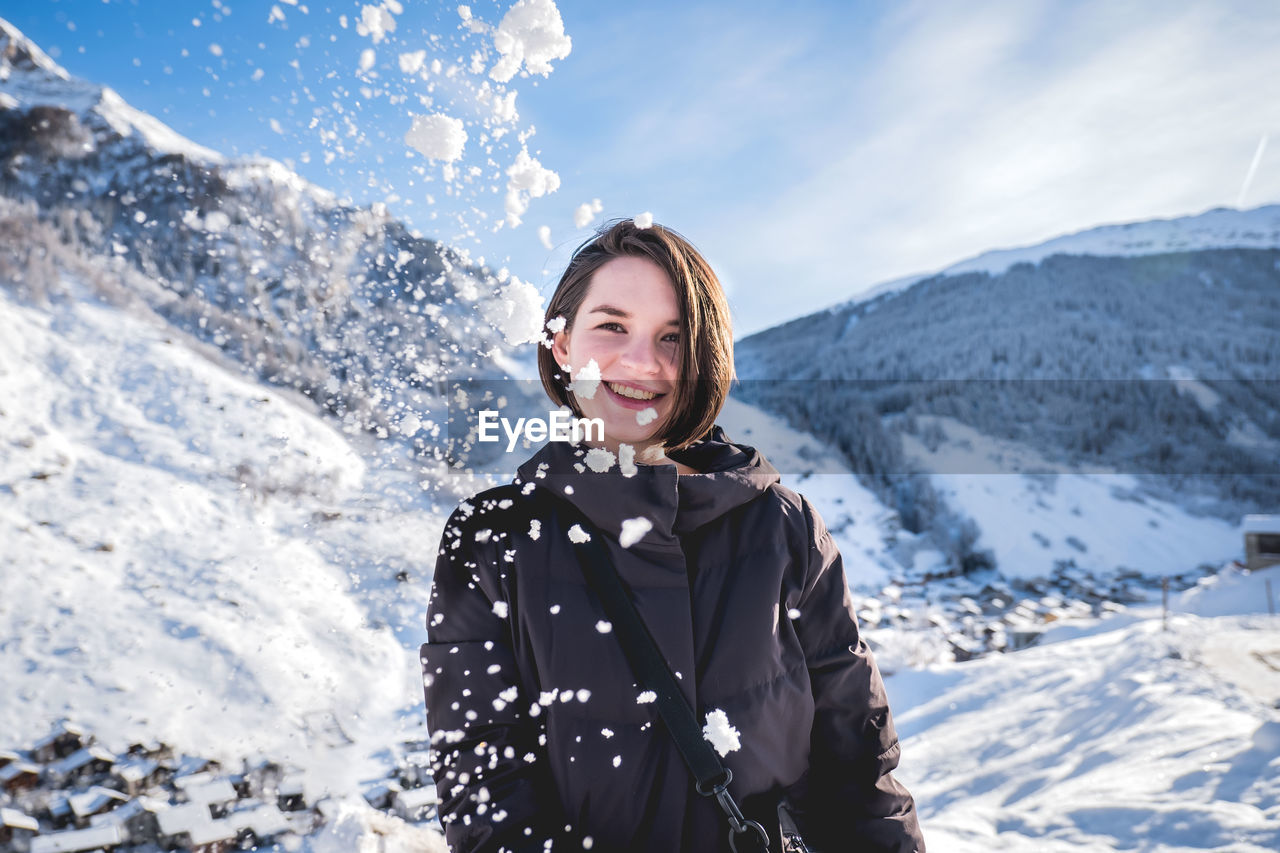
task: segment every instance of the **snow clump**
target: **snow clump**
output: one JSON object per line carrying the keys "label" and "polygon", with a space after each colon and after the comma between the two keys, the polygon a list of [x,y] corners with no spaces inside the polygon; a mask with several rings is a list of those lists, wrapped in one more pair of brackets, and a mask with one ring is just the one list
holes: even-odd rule
{"label": "snow clump", "polygon": [[407,145],[430,159],[451,162],[461,158],[467,139],[467,134],[461,120],[444,114],[438,113],[424,116],[420,115],[414,116],[412,126],[403,139]]}
{"label": "snow clump", "polygon": [[655,702],[657,698],[655,691],[647,690],[642,692],[638,695],[636,700],[638,704],[646,704]]}
{"label": "snow clump", "polygon": [[644,229],[652,227],[653,223],[653,215],[649,212],[645,212],[635,216],[633,220],[634,224],[637,228]]}
{"label": "snow clump", "polygon": [[616,460],[614,454],[610,451],[604,448],[592,447],[587,453],[585,459],[587,465],[593,472],[602,473],[609,471],[613,466]]}
{"label": "snow clump", "polygon": [[417,50],[419,51],[401,53],[398,58],[399,67],[402,73],[409,75],[413,75],[419,72],[423,67],[425,62],[426,54],[426,50]]}
{"label": "snow clump", "polygon": [[716,709],[708,712],[703,732],[705,739],[709,741],[721,757],[741,748],[740,732],[730,724],[727,716],[724,711]]}
{"label": "snow clump", "polygon": [[635,463],[635,447],[626,443],[620,443],[619,448],[619,461],[620,471],[623,476],[627,478],[633,477],[638,473],[638,469]]}
{"label": "snow clump", "polygon": [[[203,229],[210,233],[220,233],[227,230],[231,224],[231,220],[229,216],[226,212],[219,210],[215,210],[210,212],[203,218]],[[200,222],[197,216],[195,222]]]}
{"label": "snow clump", "polygon": [[560,184],[560,177],[555,171],[544,168],[539,161],[528,153],[527,147],[522,147],[515,160],[506,171],[508,177],[505,201],[506,222],[512,229],[519,226],[532,198],[537,198],[557,191]]}
{"label": "snow clump", "polygon": [[577,396],[583,399],[593,399],[598,389],[602,376],[598,363],[593,358],[575,374],[569,388]]}
{"label": "snow clump", "polygon": [[379,43],[387,33],[396,31],[397,23],[392,15],[393,11],[397,13],[403,9],[396,0],[390,0],[378,5],[363,5],[361,17],[356,26],[357,32],[362,36],[369,36],[375,44]]}
{"label": "snow clump", "polygon": [[507,342],[513,346],[525,343],[539,343],[542,339],[542,318],[544,311],[542,296],[535,287],[512,276],[510,282],[501,288],[496,299],[482,305],[482,312],[486,320],[503,335]]}
{"label": "snow clump", "polygon": [[612,626],[610,622],[606,620],[601,620],[596,623],[595,629],[600,633],[605,634],[612,632]]}
{"label": "snow clump", "polygon": [[591,537],[588,533],[584,531],[580,525],[575,523],[568,529],[568,536],[571,542],[575,544],[581,544],[590,541]]}
{"label": "snow clump", "polygon": [[508,604],[504,601],[494,601],[492,608],[493,613],[500,618],[504,619],[508,617]]}
{"label": "snow clump", "polygon": [[638,425],[644,426],[652,422],[657,416],[657,412],[655,408],[651,406],[636,413],[636,421]]}
{"label": "snow clump", "polygon": [[628,548],[640,541],[647,532],[652,529],[652,522],[646,516],[623,520],[619,541],[623,548]]}
{"label": "snow clump", "polygon": [[550,250],[554,250],[554,244],[551,237],[551,230],[549,226],[545,225],[541,225],[537,230],[537,235],[540,242],[545,249]]}
{"label": "snow clump", "polygon": [[493,34],[493,42],[500,56],[488,75],[497,82],[507,83],[524,66],[526,73],[547,75],[552,71],[551,60],[567,58],[571,50],[571,38],[565,34],[563,21],[554,0],[519,0],[506,13]]}

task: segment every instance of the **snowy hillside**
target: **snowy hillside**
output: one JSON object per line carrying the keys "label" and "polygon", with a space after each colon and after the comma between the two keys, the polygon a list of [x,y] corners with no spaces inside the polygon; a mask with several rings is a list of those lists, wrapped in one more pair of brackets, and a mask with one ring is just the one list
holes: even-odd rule
{"label": "snowy hillside", "polygon": [[961,853],[972,851],[1176,851],[1191,850],[1270,851],[1280,848],[1280,617],[1266,615],[1266,579],[1280,596],[1280,576],[1265,571],[1249,576],[1231,570],[1174,599],[1167,632],[1162,630],[1158,610],[1147,609],[1113,617],[1086,630],[1067,628],[1032,649],[1005,656],[898,673],[886,681],[904,751],[900,775],[916,797],[930,849]]}
{"label": "snowy hillside", "polygon": [[[247,380],[217,354],[159,322],[100,302],[71,281],[73,296],[41,309],[0,295],[0,380],[4,403],[0,524],[14,556],[0,616],[3,727],[19,740],[35,739],[56,715],[71,714],[112,742],[154,736],[230,762],[261,755],[295,763],[306,771],[310,796],[349,793],[382,773],[397,743],[422,735],[416,656],[429,562],[443,521],[414,477],[309,412],[307,402]],[[1176,600],[1169,635],[1160,634],[1158,613],[1138,607],[1102,622],[1072,621],[1027,651],[916,671],[897,669],[888,684],[904,743],[903,778],[916,795],[933,850],[1273,849],[1280,806],[1275,675],[1267,667],[1280,649],[1280,625],[1264,616],[1263,578],[1226,572]],[[757,444],[830,520],[850,516],[839,543],[854,578],[857,548],[883,549],[881,508],[814,444],[788,438],[770,417],[731,405],[722,421],[732,436]],[[328,853],[354,849],[374,833],[400,849],[431,849],[433,836],[347,799],[307,849]],[[918,642],[908,627],[875,634],[886,662],[902,655],[893,645]]]}
{"label": "snowy hillside", "polygon": [[[467,256],[414,233],[379,204],[358,208],[305,181],[278,162],[264,159],[229,159],[180,136],[158,120],[129,106],[112,90],[71,76],[11,25],[0,19],[0,195],[13,201],[5,209],[9,238],[0,248],[0,263],[23,271],[17,282],[23,293],[36,298],[58,282],[38,259],[62,254],[139,274],[146,284],[133,292],[171,324],[218,348],[271,383],[302,392],[353,429],[398,441],[428,457],[455,453],[437,429],[447,412],[445,378],[503,374],[502,366],[515,345],[536,335],[540,319],[530,329],[525,308],[538,302],[537,290],[503,271],[490,271]],[[406,411],[415,411],[421,431],[400,429]]]}
{"label": "snowy hillside", "polygon": [[237,763],[242,756],[268,756],[305,765],[317,786],[342,789],[376,769],[371,757],[414,731],[421,720],[415,649],[440,522],[409,476],[375,469],[341,432],[311,412],[307,403],[247,380],[218,356],[162,323],[105,305],[77,288],[75,297],[45,312],[0,295],[0,536],[6,543],[5,595],[0,605],[1,722],[7,738],[31,741],[60,716],[70,716],[115,742],[155,737]]}

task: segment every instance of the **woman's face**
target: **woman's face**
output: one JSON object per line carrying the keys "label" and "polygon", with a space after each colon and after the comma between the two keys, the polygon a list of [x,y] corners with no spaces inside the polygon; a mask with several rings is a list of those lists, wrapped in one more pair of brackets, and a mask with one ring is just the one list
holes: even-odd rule
{"label": "woman's face", "polygon": [[664,271],[649,259],[628,256],[611,259],[594,273],[571,329],[554,334],[552,352],[558,365],[568,365],[572,379],[580,380],[580,372],[594,358],[602,377],[591,399],[584,396],[579,382],[574,397],[585,418],[602,418],[605,435],[604,446],[616,452],[618,443],[628,443],[639,451],[653,443],[652,438],[671,413],[678,374],[682,327],[674,286]]}

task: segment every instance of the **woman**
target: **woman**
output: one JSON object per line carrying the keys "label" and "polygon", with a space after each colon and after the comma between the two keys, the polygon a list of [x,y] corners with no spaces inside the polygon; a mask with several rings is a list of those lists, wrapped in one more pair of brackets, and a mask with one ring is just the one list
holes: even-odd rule
{"label": "woman", "polygon": [[818,850],[924,851],[912,798],[890,773],[898,764],[898,746],[879,672],[857,626],[840,555],[819,515],[804,497],[780,485],[778,473],[755,448],[733,443],[715,423],[734,378],[729,310],[717,278],[701,255],[675,231],[621,220],[577,250],[546,309],[552,345],[539,351],[540,376],[551,400],[604,423],[604,439],[548,443],[519,469],[516,481],[464,501],[445,524],[421,657],[441,814],[452,851],[545,850],[728,851],[727,822],[714,800],[695,794],[693,776],[630,667],[601,605],[586,583],[578,545],[585,536],[599,537],[699,721],[712,709],[722,711],[740,739],[717,748],[734,777],[729,789],[747,816],[768,828],[778,851],[776,803],[785,795],[794,806],[805,841]]}

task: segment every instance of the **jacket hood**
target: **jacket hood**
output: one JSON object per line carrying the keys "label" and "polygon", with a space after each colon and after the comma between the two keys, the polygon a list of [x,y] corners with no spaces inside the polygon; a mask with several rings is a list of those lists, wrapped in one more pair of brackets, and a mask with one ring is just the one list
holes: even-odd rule
{"label": "jacket hood", "polygon": [[654,525],[640,541],[641,545],[679,548],[678,534],[687,533],[756,498],[781,479],[777,471],[756,448],[731,441],[718,424],[704,438],[685,449],[668,453],[669,457],[701,472],[694,475],[679,475],[674,464],[636,465],[634,472],[623,472],[616,463],[603,473],[592,470],[585,463],[586,445],[566,442],[549,442],[519,468],[516,483],[533,483],[574,504],[593,524],[616,540],[624,520],[645,517]]}

